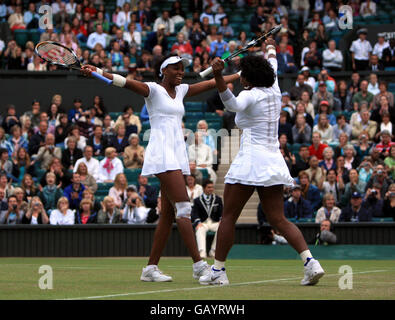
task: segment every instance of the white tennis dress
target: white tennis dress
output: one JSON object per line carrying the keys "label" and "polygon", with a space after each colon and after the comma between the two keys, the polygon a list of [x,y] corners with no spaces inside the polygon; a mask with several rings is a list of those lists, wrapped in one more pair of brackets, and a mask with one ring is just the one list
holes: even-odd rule
{"label": "white tennis dress", "polygon": [[[242,91],[236,98],[229,89],[220,94],[222,100],[227,110],[236,112],[235,122],[238,127],[243,130],[239,151],[231,165],[229,170],[225,177],[225,183],[232,184],[240,183],[245,185],[264,186],[283,185],[292,186],[294,183],[284,159],[279,149],[278,134],[278,126],[281,107],[281,93],[277,79],[271,88],[257,87]],[[277,72],[277,60],[273,58],[267,59],[271,64],[276,74]]]}
{"label": "white tennis dress", "polygon": [[145,99],[147,109],[151,128],[150,136],[148,145],[146,149],[142,171],[142,176],[147,176],[173,170],[181,170],[184,175],[190,175],[189,163],[186,146],[182,129],[182,118],[185,112],[183,100],[189,89],[189,84],[182,84],[176,87],[176,98],[172,99],[164,87],[154,82],[147,82],[149,89],[149,95]]}

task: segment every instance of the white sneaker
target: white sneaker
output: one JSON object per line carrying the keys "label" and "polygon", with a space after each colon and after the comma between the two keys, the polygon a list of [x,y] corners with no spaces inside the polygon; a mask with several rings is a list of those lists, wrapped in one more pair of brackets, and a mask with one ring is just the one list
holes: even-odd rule
{"label": "white sneaker", "polygon": [[307,264],[304,268],[304,277],[301,281],[301,285],[307,286],[308,285],[313,285],[317,284],[319,280],[325,273],[323,269],[318,261],[312,258]]}
{"label": "white sneaker", "polygon": [[140,280],[142,281],[151,282],[171,282],[173,278],[169,276],[162,273],[156,265],[151,265],[144,268],[143,268]]}
{"label": "white sneaker", "polygon": [[229,281],[226,274],[225,268],[220,269],[222,270],[217,270],[212,266],[208,274],[204,275],[205,276],[200,277],[199,282],[202,285],[229,285]]}
{"label": "white sneaker", "polygon": [[194,264],[193,267],[193,278],[198,280],[201,276],[207,275],[210,271],[210,265],[205,261],[203,261],[201,265],[198,267],[197,268]]}

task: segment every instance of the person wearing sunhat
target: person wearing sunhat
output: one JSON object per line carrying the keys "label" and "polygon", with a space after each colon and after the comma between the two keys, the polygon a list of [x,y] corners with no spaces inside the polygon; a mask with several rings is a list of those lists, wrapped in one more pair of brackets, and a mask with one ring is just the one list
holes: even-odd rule
{"label": "person wearing sunhat", "polygon": [[367,35],[368,31],[365,27],[357,31],[358,39],[353,41],[350,48],[352,59],[352,67],[354,71],[360,71],[367,70],[369,66],[369,61],[371,53],[373,49],[370,43],[367,39]]}

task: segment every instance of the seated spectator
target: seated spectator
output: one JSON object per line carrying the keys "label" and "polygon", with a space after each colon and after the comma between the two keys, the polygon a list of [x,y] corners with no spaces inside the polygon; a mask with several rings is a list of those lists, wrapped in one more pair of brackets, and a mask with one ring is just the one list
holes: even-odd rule
{"label": "seated spectator", "polygon": [[82,196],[82,200],[87,199],[92,202],[92,206],[93,206],[92,212],[96,213],[100,210],[101,206],[101,202],[95,198],[93,191],[89,188],[88,187],[83,191]]}
{"label": "seated spectator", "polygon": [[323,186],[323,184],[326,178],[326,171],[322,166],[318,166],[319,162],[316,156],[315,157],[314,155],[310,157],[309,163],[309,167],[308,169],[304,171],[308,175],[310,183],[315,186],[319,189],[321,190]]}
{"label": "seated spectator", "polygon": [[380,199],[383,199],[388,190],[390,185],[392,184],[392,180],[387,176],[387,172],[382,164],[379,164],[374,167],[373,173],[366,185],[365,190],[366,193],[369,189],[376,189],[378,190],[380,194],[379,195]]}
{"label": "seated spectator", "polygon": [[107,196],[103,199],[102,203],[102,207],[99,211],[97,217],[97,223],[100,224],[115,224],[122,223],[122,215],[121,211],[116,207],[113,197]]}
{"label": "seated spectator", "polygon": [[127,29],[129,31],[124,31],[123,34],[123,40],[127,41],[130,47],[131,46],[135,45],[136,46],[139,48],[141,47],[142,39],[141,34],[142,33],[137,30],[136,25],[134,22],[130,22]]}
{"label": "seated spectator", "polygon": [[317,48],[317,43],[316,41],[312,41],[309,45],[308,51],[305,53],[303,63],[304,61],[304,65],[314,70],[320,69],[322,64],[322,57],[320,53]]}
{"label": "seated spectator", "polygon": [[290,92],[292,101],[293,100],[300,100],[303,92],[306,91],[309,93],[309,97],[311,97],[313,93],[311,86],[305,83],[306,80],[305,77],[301,72],[297,77],[297,85],[291,88]]}
{"label": "seated spectator", "polygon": [[373,217],[382,217],[383,215],[383,198],[380,191],[381,189],[381,185],[379,184],[373,184],[372,188],[367,188],[366,191],[364,198],[363,205],[366,208],[370,211],[371,211]]}
{"label": "seated spectator", "polygon": [[88,169],[87,165],[83,162],[81,162],[73,169],[76,169],[76,171],[74,171],[80,175],[81,182],[85,187],[89,188],[94,192],[96,192],[98,188],[98,186],[94,177],[88,173]]}
{"label": "seated spectator", "polygon": [[136,191],[131,191],[129,195],[126,200],[126,204],[123,213],[123,222],[130,224],[142,224],[146,223],[150,209],[145,207],[143,202]]}
{"label": "seated spectator", "polygon": [[202,172],[198,169],[197,170],[196,162],[194,161],[190,161],[189,164],[190,170],[190,174],[195,176],[196,180],[196,183],[202,185],[203,181],[203,176]]}
{"label": "seated spectator", "polygon": [[5,149],[0,149],[0,171],[6,173],[8,178],[10,179],[12,178],[11,176],[13,165],[12,161],[9,160],[9,155],[7,150]]}
{"label": "seated spectator", "polygon": [[341,51],[336,49],[336,43],[333,39],[328,42],[328,48],[323,51],[323,67],[333,72],[334,71],[341,71],[343,66],[343,56],[341,52]]}
{"label": "seated spectator", "polygon": [[9,151],[9,155],[10,157],[15,156],[15,154],[19,148],[24,148],[26,151],[28,147],[28,141],[22,136],[21,127],[18,125],[14,125],[11,129],[10,131],[11,135],[8,139],[9,143],[10,141],[9,147],[11,148],[7,151]]}
{"label": "seated spectator", "polygon": [[345,168],[349,170],[358,168],[359,164],[360,164],[360,160],[353,145],[352,144],[348,144],[343,148],[344,152]]}
{"label": "seated spectator", "polygon": [[[377,122],[379,126],[378,131],[375,136],[375,139],[378,140],[382,131],[386,131],[390,133],[393,133],[395,128],[391,119],[393,117],[395,117],[395,108],[393,111],[393,116],[387,111],[381,111],[384,109],[380,109],[379,111],[378,109],[376,114],[375,110],[373,110],[372,115],[373,119],[372,120]],[[382,96],[381,100],[386,100],[386,98]],[[378,121],[375,120],[377,119]]]}
{"label": "seated spectator", "polygon": [[67,149],[67,144],[69,139],[73,136],[76,140],[76,147],[81,150],[84,150],[86,145],[86,137],[80,134],[80,129],[77,124],[76,126],[71,127],[70,130],[69,136],[65,139],[64,143]]}
{"label": "seated spectator", "polygon": [[339,220],[339,222],[358,222],[371,221],[372,217],[372,212],[368,209],[366,207],[362,206],[362,195],[358,192],[353,192],[351,196],[350,204],[346,207],[342,209],[341,214]]}
{"label": "seated spectator", "polygon": [[33,162],[33,163],[37,163],[36,162],[40,164],[41,169],[46,169],[52,160],[55,158],[61,159],[62,157],[62,153],[61,149],[55,146],[55,138],[53,134],[47,134],[45,138],[45,144],[39,148],[37,155]]}
{"label": "seated spectator", "polygon": [[389,187],[389,188],[386,194],[385,195],[383,205],[383,216],[386,217],[392,217],[395,222],[395,183],[392,183]]}
{"label": "seated spectator", "polygon": [[155,208],[157,204],[157,191],[155,187],[148,184],[148,178],[139,174],[138,179],[137,191],[139,195],[143,200],[144,203],[146,207],[151,208]]}
{"label": "seated spectator", "polygon": [[97,116],[97,110],[94,106],[90,106],[86,112],[79,118],[78,122],[80,125],[84,125],[80,123],[85,123],[85,124],[88,128],[91,127],[98,126],[102,126],[103,124],[102,120]]}
{"label": "seated spectator", "polygon": [[340,80],[342,81],[339,81],[337,87],[339,89],[335,92],[335,96],[334,97],[338,99],[340,101],[341,111],[350,111],[351,109],[352,94],[349,89],[348,91],[347,84],[344,80]]}
{"label": "seated spectator", "polygon": [[385,158],[384,163],[387,167],[388,176],[395,180],[395,146],[391,146],[390,150],[389,155]]}
{"label": "seated spectator", "polygon": [[370,154],[371,146],[368,139],[368,133],[363,131],[362,132],[359,137],[357,145],[355,147],[356,152],[359,159],[363,159]]}
{"label": "seated spectator", "polygon": [[62,113],[63,114],[59,114],[59,123],[55,128],[55,143],[58,147],[59,145],[64,146],[64,142],[67,137],[68,137],[70,129],[71,129],[71,125],[68,121],[68,117],[67,115]]}
{"label": "seated spectator", "polygon": [[318,117],[318,122],[313,128],[313,132],[318,132],[321,134],[322,142],[328,144],[333,142],[333,129],[331,125],[329,124],[328,117],[325,113],[321,113]]}
{"label": "seated spectator", "polygon": [[312,137],[312,144],[309,148],[309,150],[310,156],[314,155],[316,156],[318,160],[323,160],[323,152],[326,147],[328,147],[328,145],[323,143],[321,143],[321,134],[318,132],[313,132]]}
{"label": "seated spectator", "polygon": [[[304,116],[306,122],[310,127],[312,129],[314,125],[314,121],[312,117],[306,110],[306,104],[303,102],[298,101],[296,105],[296,109],[294,115],[291,120],[290,122],[293,124],[295,124],[296,120],[296,116],[299,114],[303,115],[303,118]],[[307,94],[309,93],[306,92],[302,93],[302,96],[309,95]]]}
{"label": "seated spectator", "polygon": [[115,178],[114,182],[114,186],[109,190],[109,194],[108,195],[113,198],[114,201],[117,208],[121,209],[123,204],[127,197],[127,180],[125,174],[121,173],[119,173]]}
{"label": "seated spectator", "polygon": [[294,185],[291,190],[291,196],[284,204],[284,211],[286,218],[294,218],[297,220],[301,218],[312,218],[314,211],[309,200],[304,199],[302,196],[301,185]]}
{"label": "seated spectator", "polygon": [[[87,141],[87,146],[88,146],[92,147],[94,156],[99,156],[104,155],[104,152],[107,146],[107,140],[103,135],[103,128],[100,126],[95,126],[93,131],[93,135],[90,136]],[[95,177],[97,180],[97,174],[96,172]]]}
{"label": "seated spectator", "polygon": [[63,190],[56,185],[56,177],[54,173],[53,172],[49,172],[45,175],[46,183],[46,184],[38,194],[38,196],[43,204],[45,210],[50,214],[53,209],[55,209],[59,199],[63,196]]}
{"label": "seated spectator", "polygon": [[299,148],[299,156],[295,163],[292,167],[291,171],[292,177],[297,177],[299,173],[300,172],[308,169],[309,167],[309,157],[310,157],[309,153],[309,149],[307,145],[306,144],[302,144]]}
{"label": "seated spectator", "polygon": [[290,95],[288,92],[283,92],[282,95],[282,102],[281,109],[287,112],[290,115],[286,118],[288,119],[294,116],[294,113],[296,108],[294,104],[293,104],[291,100]]}
{"label": "seated spectator", "polygon": [[287,51],[287,44],[283,42],[279,44],[279,53],[277,53],[278,69],[279,73],[296,73],[297,71],[297,67],[295,64],[294,58]]}
{"label": "seated spectator", "polygon": [[152,52],[153,48],[157,45],[159,45],[162,47],[162,51],[165,52],[168,50],[168,42],[167,37],[165,33],[165,25],[163,24],[159,24],[158,27],[157,31],[155,31],[148,33],[147,38],[145,42],[144,48],[148,53]]}
{"label": "seated spectator", "polygon": [[389,47],[385,48],[383,51],[382,59],[384,64],[386,68],[394,67],[395,65],[395,49],[394,51],[395,45],[395,40],[393,37],[389,42]]}
{"label": "seated spectator", "polygon": [[31,174],[26,173],[23,177],[20,183],[21,183],[21,187],[24,193],[24,201],[30,203],[32,197],[37,195],[38,191],[35,185]]}
{"label": "seated spectator", "polygon": [[79,159],[83,158],[83,154],[81,149],[77,148],[77,146],[76,139],[72,136],[70,136],[67,140],[67,148],[65,148],[62,152],[62,164],[65,168],[69,170],[73,170],[76,163]]}
{"label": "seated spectator", "polygon": [[366,183],[363,181],[359,179],[359,175],[357,170],[352,168],[349,172],[349,178],[350,182],[349,182],[345,185],[344,192],[341,198],[341,205],[342,207],[346,207],[349,202],[350,204],[351,195],[355,192],[356,192],[362,195],[364,194],[365,190]]}
{"label": "seated spectator", "polygon": [[[365,184],[364,187],[365,188],[367,183],[370,179],[373,173],[373,164],[371,163],[372,159],[372,157],[370,156],[366,156],[358,168],[359,172],[359,180],[360,180]],[[371,149],[371,153],[373,150],[375,149]]]}
{"label": "seated spectator", "polygon": [[324,114],[326,115],[330,125],[333,126],[336,124],[336,118],[332,112],[332,109],[328,101],[324,100],[322,100],[319,105],[318,112],[315,116],[314,121],[314,125],[317,125],[318,123],[319,117],[322,115],[320,114]]}
{"label": "seated spectator", "polygon": [[305,118],[302,114],[298,114],[296,117],[296,121],[294,126],[292,128],[292,134],[293,142],[296,143],[310,143],[311,141],[311,127],[306,122]]}
{"label": "seated spectator", "polygon": [[[305,113],[307,113],[310,118],[312,118],[311,120],[315,117],[315,112],[314,107],[311,101],[310,100],[310,96],[308,91],[304,91],[301,93],[300,100],[296,102],[297,107],[299,103],[303,103],[305,108]],[[313,121],[311,121],[311,125],[313,124]],[[308,123],[310,124],[309,121]],[[305,83],[306,85],[306,82]]]}
{"label": "seated spectator", "polygon": [[171,48],[171,52],[175,52],[180,56],[189,60],[192,61],[193,51],[193,49],[191,45],[188,40],[185,40],[185,38],[184,33],[180,32],[177,35],[177,42],[175,42]]}
{"label": "seated spectator", "polygon": [[203,144],[202,137],[202,133],[196,131],[195,136],[195,143],[188,147],[188,153],[190,161],[195,161],[198,168],[206,168],[209,174],[211,180],[215,183],[217,176],[215,172],[212,167],[213,163],[213,154],[210,147],[204,143]]}
{"label": "seated spectator", "polygon": [[26,207],[24,211],[22,208],[19,208],[17,203],[17,199],[15,195],[12,195],[8,197],[8,210],[5,214],[4,221],[5,224],[20,224],[22,223],[22,219],[26,212]]}
{"label": "seated spectator", "polygon": [[367,131],[368,135],[368,137],[370,141],[374,139],[377,128],[377,122],[370,120],[370,113],[369,111],[366,107],[362,106],[361,109],[360,113],[361,121],[359,122],[356,121],[352,126],[352,138],[357,139],[362,132],[363,131]]}
{"label": "seated spectator", "polygon": [[30,224],[34,225],[41,224],[49,224],[49,218],[39,197],[35,196],[31,199],[31,200],[28,206],[28,208],[22,219],[22,224]]}
{"label": "seated spectator", "polygon": [[327,172],[330,170],[336,170],[336,164],[334,160],[334,152],[332,148],[330,147],[328,147],[324,149],[323,154],[323,160],[319,162],[319,166],[321,167]]}
{"label": "seated spectator", "polygon": [[82,194],[85,189],[85,186],[81,183],[81,179],[79,173],[75,172],[72,176],[72,183],[64,189],[64,196],[68,199],[69,203],[71,209],[76,210],[79,208],[80,203],[82,199]]}
{"label": "seated spectator", "polygon": [[372,108],[374,95],[368,91],[368,86],[369,84],[367,80],[362,80],[360,84],[360,91],[353,95],[352,102],[354,106],[354,110],[356,110],[360,105],[363,101],[368,103],[369,109],[369,110]]}
{"label": "seated spectator", "polygon": [[321,221],[320,226],[320,231],[316,236],[313,242],[313,244],[318,245],[323,245],[334,244],[337,242],[337,238],[335,234],[331,231],[331,222],[329,219],[325,219]]}
{"label": "seated spectator", "polygon": [[336,118],[337,124],[336,123],[333,127],[333,141],[335,142],[339,142],[340,138],[341,133],[342,134],[347,136],[347,141],[349,136],[351,136],[352,130],[351,126],[346,122],[346,119],[344,115],[343,114],[339,114]]}
{"label": "seated spectator", "polygon": [[339,143],[335,148],[334,150],[335,158],[336,158],[340,156],[344,156],[344,148],[348,143],[348,135],[345,133],[343,132],[339,134],[338,144]]}
{"label": "seated spectator", "polygon": [[126,129],[124,125],[122,124],[118,124],[115,128],[116,135],[111,137],[109,144],[113,147],[114,147],[117,153],[122,156],[124,152],[124,149],[129,145],[128,140],[128,136],[126,136]]}
{"label": "seated spectator", "polygon": [[66,197],[62,197],[58,200],[56,209],[51,212],[50,217],[50,224],[53,225],[74,225],[75,221],[75,213],[69,207],[69,202],[67,198]]}
{"label": "seated spectator", "polygon": [[153,28],[154,33],[155,32],[158,31],[160,27],[164,26],[166,36],[170,36],[170,35],[175,33],[175,28],[173,20],[170,17],[170,13],[167,9],[162,12],[162,16],[157,18],[155,21]]}
{"label": "seated spectator", "polygon": [[[368,92],[372,93],[375,97],[375,95],[380,93],[379,87],[378,78],[376,73],[372,73],[369,75],[369,79]],[[372,103],[374,104],[374,102]],[[374,105],[372,106],[374,107]]]}
{"label": "seated spectator", "polygon": [[325,220],[328,219],[333,223],[337,223],[339,220],[341,213],[341,211],[336,205],[335,199],[333,194],[329,193],[328,193],[324,195],[323,200],[323,205],[317,212],[317,214],[315,220],[316,223],[320,223]]}
{"label": "seated spectator", "polygon": [[0,188],[0,224],[4,224],[5,222],[5,217],[8,211],[8,202],[6,197],[6,193],[4,189],[2,188]]}
{"label": "seated spectator", "polygon": [[[286,111],[281,111],[280,113],[280,117],[278,131],[278,133],[279,137],[282,133],[283,134],[287,136],[287,140],[291,142],[289,143],[293,143],[293,136],[292,127],[291,123],[287,122],[287,118],[288,114]],[[302,115],[303,119],[305,118]]]}
{"label": "seated spectator", "polygon": [[145,152],[144,147],[142,147],[139,143],[139,137],[137,134],[133,133],[129,136],[129,143],[130,145],[125,148],[124,151],[124,166],[129,169],[142,168],[142,167],[144,160],[144,156]]}
{"label": "seated spectator", "polygon": [[115,178],[118,173],[122,173],[124,169],[123,165],[121,160],[117,158],[116,149],[112,147],[108,147],[105,151],[105,158],[99,162],[99,174],[98,181],[96,182],[107,183],[113,183]]}
{"label": "seated spectator", "polygon": [[215,139],[210,133],[211,129],[209,132],[208,123],[204,120],[200,120],[197,124],[197,131],[201,134],[202,142],[210,147],[213,153],[213,161],[217,161],[217,156],[218,152],[216,147],[216,143]]}
{"label": "seated spectator", "polygon": [[109,34],[104,33],[103,26],[104,25],[98,24],[96,26],[96,31],[90,34],[87,40],[87,47],[92,50],[93,49],[94,49],[97,43],[101,44],[103,48],[107,47],[108,35]]}
{"label": "seated spectator", "polygon": [[223,34],[219,32],[217,32],[216,36],[214,41],[211,42],[210,47],[210,55],[213,57],[222,57],[225,53],[225,52],[229,50],[227,42],[223,40]]}
{"label": "seated spectator", "polygon": [[379,86],[379,90],[380,92],[374,96],[373,103],[374,109],[377,108],[379,108],[381,105],[381,97],[384,96],[387,98],[387,102],[390,108],[394,107],[394,97],[393,93],[388,91],[388,86],[387,82],[383,81],[380,81]]}
{"label": "seated spectator", "polygon": [[315,186],[311,184],[309,180],[309,176],[306,171],[301,171],[298,176],[303,198],[310,201],[311,207],[312,205],[313,210],[318,210],[319,207],[321,202],[321,197],[319,189]]}
{"label": "seated spectator", "polygon": [[93,211],[93,202],[87,199],[82,199],[80,203],[79,209],[77,211],[75,215],[75,224],[89,224],[96,223],[97,221],[97,213]]}
{"label": "seated spectator", "polygon": [[[72,178],[70,173],[67,169],[63,168],[63,166],[61,163],[60,159],[56,158],[52,158],[54,159],[49,163],[47,168],[45,168],[48,172],[52,172],[55,174],[56,178],[56,185],[64,189],[66,186],[70,184]],[[46,184],[46,179],[45,175],[43,175],[39,183],[39,188],[45,186]]]}
{"label": "seated spectator", "polygon": [[318,110],[320,106],[321,108],[322,102],[326,101],[325,102],[325,106],[326,105],[329,107],[334,105],[334,98],[332,93],[327,90],[327,85],[325,81],[320,81],[318,85],[318,91],[313,94],[312,101],[315,110]]}
{"label": "seated spectator", "polygon": [[185,177],[187,193],[191,203],[192,206],[193,204],[195,199],[199,197],[203,194],[203,189],[201,185],[196,183],[196,177],[192,174]]}
{"label": "seated spectator", "polygon": [[79,167],[80,163],[84,163],[87,168],[87,173],[96,180],[97,179],[98,179],[99,166],[99,162],[97,159],[93,158],[93,147],[88,144],[85,148],[84,150],[83,157],[77,158],[79,159],[75,162],[73,171],[76,172]]}
{"label": "seated spectator", "polygon": [[375,149],[378,149],[380,153],[382,158],[384,159],[390,155],[390,148],[394,146],[395,146],[395,142],[392,142],[391,139],[391,134],[389,131],[385,130],[380,132],[380,141],[379,143],[375,145]]}
{"label": "seated spectator", "polygon": [[40,121],[39,126],[39,131],[32,136],[29,140],[28,151],[30,156],[36,155],[41,147],[45,145],[46,136],[48,128],[48,123],[45,121]]}
{"label": "seated spectator", "polygon": [[[206,237],[208,231],[217,232],[222,214],[223,206],[222,199],[218,196],[214,194],[214,183],[207,179],[203,184],[203,194],[197,198],[195,198],[191,215],[191,220],[195,228],[197,244],[200,256],[203,258],[207,258],[206,245]],[[215,236],[210,249],[209,254],[210,257],[214,257],[216,245],[216,236]]]}
{"label": "seated spectator", "polygon": [[375,16],[376,14],[376,4],[375,2],[370,0],[366,0],[365,2],[362,2],[360,8],[359,13],[362,17]]}
{"label": "seated spectator", "polygon": [[[142,127],[141,122],[138,116],[134,114],[133,107],[130,105],[126,105],[123,110],[123,114],[118,117],[116,121],[114,126],[116,126],[120,123],[124,124],[126,129],[127,135],[128,137],[131,133],[135,133],[139,134],[141,131]],[[136,128],[136,132],[133,128],[133,130],[128,126],[135,126]]]}
{"label": "seated spectator", "polygon": [[34,175],[34,167],[31,163],[30,158],[25,148],[19,148],[16,152],[16,154],[14,158],[13,156],[12,163],[12,169],[11,176],[14,181],[20,183],[25,175],[27,173],[31,175]]}
{"label": "seated spectator", "polygon": [[384,71],[384,67],[385,68],[383,64],[379,59],[377,55],[373,54],[371,54],[369,59],[368,70],[376,72],[379,71]]}

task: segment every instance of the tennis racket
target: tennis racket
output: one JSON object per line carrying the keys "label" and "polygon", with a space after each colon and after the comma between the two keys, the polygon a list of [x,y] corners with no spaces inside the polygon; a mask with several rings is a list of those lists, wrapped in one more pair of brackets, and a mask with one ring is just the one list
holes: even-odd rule
{"label": "tennis racket", "polygon": [[[268,31],[267,33],[256,39],[251,40],[247,45],[240,49],[236,51],[223,60],[225,62],[232,60],[235,57],[242,53],[247,51],[249,48],[253,47],[260,42],[268,38],[268,37],[277,33],[281,30],[282,26],[281,24],[277,26]],[[199,73],[199,75],[203,78],[207,77],[207,76],[213,72],[212,67],[210,67],[205,70]]]}
{"label": "tennis racket", "polygon": [[[59,43],[51,41],[44,41],[37,44],[35,48],[35,52],[40,58],[49,63],[71,69],[77,70],[81,70],[82,66],[74,51],[67,47]],[[92,72],[91,75],[103,81],[108,84],[112,84],[113,81],[101,75],[96,72]]]}

